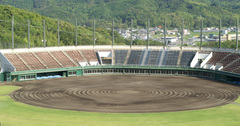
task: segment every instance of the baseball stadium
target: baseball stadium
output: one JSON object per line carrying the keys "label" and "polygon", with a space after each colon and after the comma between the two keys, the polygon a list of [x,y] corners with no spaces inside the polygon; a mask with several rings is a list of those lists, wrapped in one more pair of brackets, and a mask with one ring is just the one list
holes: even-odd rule
{"label": "baseball stadium", "polygon": [[[95,25],[91,35],[93,44],[89,45],[79,44],[78,39],[84,33],[80,33],[76,22],[75,33],[71,32],[61,31],[59,25],[59,19],[57,29],[53,29],[57,43],[53,46],[47,45],[46,31],[52,30],[46,26],[43,20],[43,28],[36,26],[30,26],[30,20],[28,20],[28,25],[21,25],[27,34],[25,38],[28,48],[24,47],[18,48],[14,40],[14,16],[11,22],[6,21],[11,27],[12,35],[7,35],[12,38],[11,48],[6,48],[0,42],[0,60],[1,64],[0,79],[0,126],[77,126],[81,125],[86,126],[157,126],[161,125],[174,126],[210,126],[214,125],[223,126],[239,126],[240,110],[240,55],[238,47],[238,23],[236,27],[236,48],[232,49],[226,48],[222,48],[221,23],[219,29],[219,48],[202,46],[203,31],[203,23],[202,25],[199,39],[201,43],[199,47],[195,46],[183,46],[184,36],[184,27],[182,30],[178,45],[168,45],[166,34],[166,20],[163,32],[164,34],[162,46],[149,44],[149,19],[147,29],[142,31],[147,33],[146,41],[147,45],[139,45],[133,44],[133,34],[131,31],[131,43],[128,45],[118,45],[114,43],[116,33],[114,29],[114,19],[110,30],[112,37],[107,36],[112,39],[111,45],[98,45],[95,37]],[[39,39],[35,41],[41,43],[41,47],[35,45],[30,39],[30,28],[34,28],[43,30],[43,36],[36,34]],[[61,34],[63,37],[77,37],[68,46],[61,43]],[[62,33],[72,34],[68,36]],[[16,27],[16,31],[21,28]],[[16,40],[20,39],[15,36]]]}
{"label": "baseball stadium", "polygon": [[239,125],[239,108],[240,103],[238,99],[240,92],[238,85],[240,82],[239,69],[240,53],[231,50],[208,48],[182,47],[175,47],[169,48],[153,46],[111,46],[66,46],[64,47],[28,48],[20,49],[9,49],[1,50],[0,56],[1,64],[1,81],[6,81],[0,85],[0,120],[2,125],[64,125],[161,125],[232,125]]}

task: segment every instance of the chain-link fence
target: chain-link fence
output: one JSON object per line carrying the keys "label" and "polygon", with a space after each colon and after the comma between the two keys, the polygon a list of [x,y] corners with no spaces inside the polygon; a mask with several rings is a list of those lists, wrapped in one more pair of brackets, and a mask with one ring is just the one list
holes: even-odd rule
{"label": "chain-link fence", "polygon": [[46,47],[61,46],[91,45],[128,45],[155,46],[182,47],[198,47],[231,48],[236,49],[239,45],[236,40],[238,39],[237,30],[238,32],[237,23],[237,19],[232,18],[228,19],[215,20],[214,22],[209,22],[205,19],[200,17],[196,17],[195,21],[185,20],[181,18],[177,19],[165,19],[157,21],[149,19],[137,20],[117,20],[111,19],[107,20],[96,19],[92,19],[85,21],[79,19],[75,20],[75,25],[61,20],[48,18],[40,20],[16,19],[8,20],[0,19],[0,49],[21,48]]}

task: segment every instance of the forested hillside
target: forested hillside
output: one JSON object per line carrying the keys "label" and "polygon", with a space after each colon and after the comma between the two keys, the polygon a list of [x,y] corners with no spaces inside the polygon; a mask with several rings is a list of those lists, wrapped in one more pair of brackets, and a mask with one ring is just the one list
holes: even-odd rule
{"label": "forested hillside", "polygon": [[72,0],[70,1],[62,0],[0,0],[0,4],[8,4],[20,8],[36,12],[40,14],[54,18],[60,18],[60,19],[74,23],[75,19],[77,18],[83,26],[83,24],[90,26],[92,26],[92,19],[98,19],[97,25],[105,28],[109,26],[113,17],[117,23],[116,24],[124,23],[129,26],[130,22],[130,19],[134,19],[134,24],[145,27],[148,17],[151,21],[151,26],[157,26],[163,24],[163,19],[167,18],[167,26],[172,28],[176,27],[180,27],[181,19],[182,17],[185,21],[185,27],[193,29],[199,27],[201,16],[204,20],[204,25],[209,26],[217,26],[220,18],[223,20],[223,26],[232,26],[235,24],[235,20],[239,17],[240,13],[240,0]]}
{"label": "forested hillside", "polygon": [[[12,36],[11,32],[12,26],[12,17],[14,14],[14,35],[15,47],[19,48],[20,47],[27,47],[28,41],[28,19],[30,19],[30,43],[31,47],[39,47],[43,46],[43,36],[44,31],[43,26],[43,20],[45,20],[45,24],[46,44],[48,46],[58,46],[57,27],[57,20],[44,16],[42,16],[36,13],[26,11],[9,6],[0,5],[0,44],[1,48],[11,48]],[[75,45],[75,25],[64,21],[60,20],[59,26],[60,32],[60,46],[67,45]],[[78,45],[93,45],[93,29],[89,27],[77,26],[78,35],[77,39],[78,41]],[[97,28],[96,31],[96,45],[104,45],[106,44],[111,45],[112,41],[112,30]],[[124,39],[115,31],[115,44],[129,44],[129,41]]]}

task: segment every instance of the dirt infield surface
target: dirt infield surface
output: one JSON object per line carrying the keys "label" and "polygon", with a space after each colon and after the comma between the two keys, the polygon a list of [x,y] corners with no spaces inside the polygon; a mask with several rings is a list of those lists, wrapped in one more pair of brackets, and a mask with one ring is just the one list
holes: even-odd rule
{"label": "dirt infield surface", "polygon": [[135,113],[158,112],[179,111],[200,109],[218,106],[228,104],[234,102],[238,97],[240,93],[240,87],[238,87],[222,83],[209,80],[192,77],[165,76],[143,75],[95,75],[93,76],[87,76],[63,78],[57,79],[20,82],[14,83],[14,85],[23,87],[22,88],[11,93],[10,95],[14,100],[28,104],[42,107],[59,109],[96,112],[126,113]]}

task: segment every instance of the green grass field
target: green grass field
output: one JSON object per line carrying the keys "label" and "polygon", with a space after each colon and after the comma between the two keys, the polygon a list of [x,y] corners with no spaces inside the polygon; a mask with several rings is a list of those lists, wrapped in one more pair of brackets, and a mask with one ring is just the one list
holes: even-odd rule
{"label": "green grass field", "polygon": [[[230,104],[223,106],[208,109],[200,110],[188,111],[176,112],[154,113],[126,114],[97,113],[85,112],[71,111],[59,110],[43,108],[27,105],[22,103],[16,102],[10,98],[7,94],[19,88],[18,87],[10,86],[0,86],[0,118],[1,126],[211,126],[215,125],[220,126],[240,126],[240,105]],[[240,98],[235,102],[240,103]]]}

